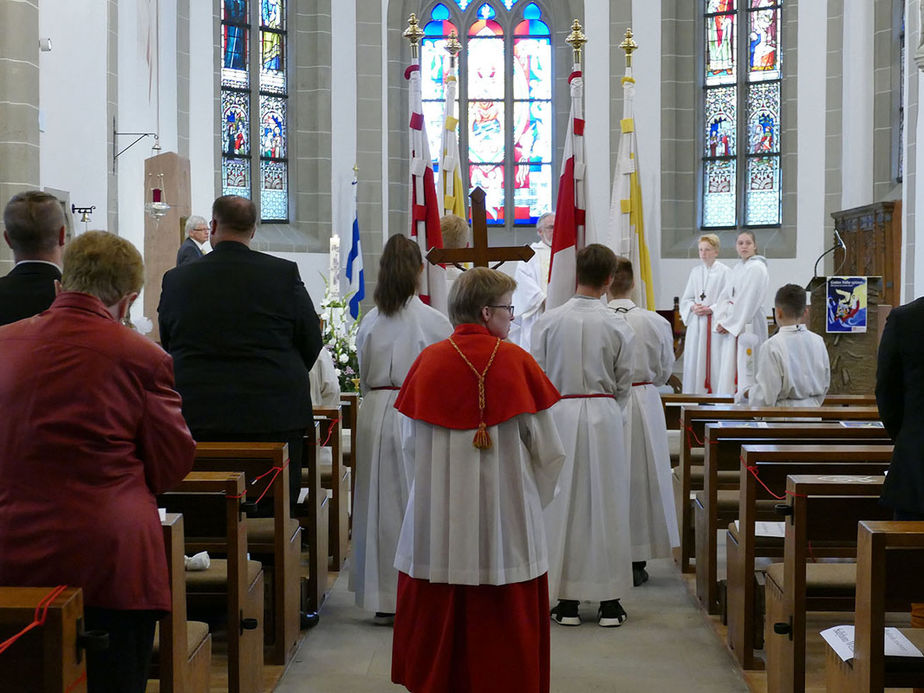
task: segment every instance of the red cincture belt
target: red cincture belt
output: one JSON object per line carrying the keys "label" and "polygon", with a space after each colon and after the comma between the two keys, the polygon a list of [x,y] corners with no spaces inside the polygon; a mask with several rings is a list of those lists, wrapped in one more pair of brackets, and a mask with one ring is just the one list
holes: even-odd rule
{"label": "red cincture belt", "polygon": [[650,381],[646,381],[642,382],[636,382],[632,383],[632,387],[637,387],[649,385],[653,385],[654,384]]}
{"label": "red cincture belt", "polygon": [[594,394],[578,394],[562,395],[562,399],[602,398],[610,398],[615,399],[615,395],[602,393],[596,393]]}
{"label": "red cincture belt", "polygon": [[712,322],[712,314],[707,315],[707,329],[706,352],[706,365],[704,386],[706,394],[713,394],[711,386],[711,344]]}

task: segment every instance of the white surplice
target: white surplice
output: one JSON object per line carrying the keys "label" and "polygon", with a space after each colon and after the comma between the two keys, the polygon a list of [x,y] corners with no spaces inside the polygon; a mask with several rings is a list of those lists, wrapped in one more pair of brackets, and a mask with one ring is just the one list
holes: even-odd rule
{"label": "white surplice", "polygon": [[370,611],[391,613],[395,611],[397,591],[397,572],[394,567],[395,552],[410,488],[410,479],[401,454],[401,421],[404,417],[393,407],[398,390],[377,388],[399,388],[411,366],[424,347],[448,337],[453,331],[448,319],[440,312],[424,304],[415,295],[393,316],[382,316],[375,307],[361,320],[357,336],[362,402],[359,408],[355,449],[356,471],[350,579],[350,588],[354,591],[357,605]]}
{"label": "white surplice", "polygon": [[530,351],[531,333],[534,325],[544,312],[546,299],[551,258],[551,248],[540,240],[530,245],[535,254],[528,262],[518,262],[514,276],[517,286],[513,295],[513,303],[515,307],[515,319],[511,329],[509,339],[520,346],[525,350]]}
{"label": "white surplice", "polygon": [[828,353],[823,338],[801,325],[781,326],[777,333],[762,345],[757,362],[756,382],[749,388],[747,399],[740,397],[735,400],[753,406],[785,406],[790,407],[821,406],[827,393],[830,382],[830,369]]}
{"label": "white surplice", "polygon": [[329,408],[339,406],[341,390],[333,359],[329,350],[325,347],[320,351],[317,359],[309,372],[309,388],[312,405],[316,407]]}
{"label": "white surplice", "polygon": [[668,321],[655,312],[641,309],[628,299],[615,299],[608,304],[619,318],[627,322],[634,334],[631,376],[633,385],[625,416],[626,446],[630,463],[630,521],[632,541],[632,561],[640,561],[671,556],[671,548],[680,544],[672,482],[666,424],[658,387],[667,383],[674,365],[672,329]]}
{"label": "white surplice", "polygon": [[473,446],[474,430],[455,430],[403,417],[404,455],[410,467],[412,486],[394,564],[396,568],[414,578],[460,585],[504,585],[537,578],[548,570],[548,553],[541,510],[553,498],[564,455],[549,409],[533,414],[522,414],[487,428],[493,446],[480,450]]}
{"label": "white surplice", "polygon": [[[631,549],[629,513],[630,472],[626,452],[623,419],[631,388],[632,333],[627,324],[598,299],[577,296],[543,315],[532,330],[532,354],[565,398],[552,407],[551,411],[567,456],[559,481],[560,493],[544,512],[549,544],[549,582],[551,599],[598,600],[620,599],[631,584]],[[569,398],[568,395],[606,395],[610,396]]]}
{"label": "white surplice", "polygon": [[703,394],[708,393],[705,386],[708,362],[710,366],[710,389],[715,393],[719,375],[721,347],[727,336],[713,332],[714,316],[704,315],[699,317],[693,313],[693,303],[700,303],[708,306],[714,311],[728,276],[729,268],[716,260],[710,268],[703,264],[693,267],[679,304],[680,316],[686,327],[686,333],[684,345],[682,391],[686,393]]}
{"label": "white surplice", "polygon": [[714,309],[713,324],[714,331],[720,325],[728,331],[721,348],[718,382],[715,394],[735,394],[738,388],[747,386],[753,381],[760,345],[767,340],[767,321],[769,278],[766,261],[763,256],[755,255],[744,261],[739,260],[730,270],[722,293]]}

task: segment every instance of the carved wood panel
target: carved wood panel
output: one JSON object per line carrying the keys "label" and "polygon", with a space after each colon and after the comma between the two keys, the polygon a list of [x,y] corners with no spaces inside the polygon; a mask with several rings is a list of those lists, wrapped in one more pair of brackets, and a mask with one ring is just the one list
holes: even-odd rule
{"label": "carved wood panel", "polygon": [[832,213],[835,225],[846,246],[846,254],[842,251],[835,251],[834,275],[882,276],[883,280],[882,303],[894,306],[899,305],[901,281],[901,201],[891,202],[880,202],[865,206]]}

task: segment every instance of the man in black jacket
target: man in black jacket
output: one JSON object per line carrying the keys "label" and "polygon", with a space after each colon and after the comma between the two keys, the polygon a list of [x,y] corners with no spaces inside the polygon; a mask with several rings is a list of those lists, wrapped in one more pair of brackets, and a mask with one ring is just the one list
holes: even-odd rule
{"label": "man in black jacket", "polygon": [[879,347],[876,396],[880,417],[894,442],[894,452],[882,493],[882,503],[895,511],[895,520],[924,520],[924,412],[924,350],[920,347],[924,336],[924,297],[894,309],[887,318]]}
{"label": "man in black jacket", "polygon": [[55,296],[54,282],[61,279],[61,255],[65,240],[66,224],[63,210],[59,201],[54,196],[44,192],[34,190],[20,193],[11,198],[4,211],[4,239],[13,251],[15,266],[5,277],[0,278],[0,326],[32,316],[45,310],[50,306]]}
{"label": "man in black jacket", "polygon": [[185,225],[185,230],[187,237],[181,245],[177,253],[176,266],[178,266],[197,259],[204,255],[204,249],[210,233],[210,228],[208,222],[201,216],[193,215],[188,218]]}
{"label": "man in black jacket", "polygon": [[210,239],[214,251],[198,260],[172,269],[164,275],[158,313],[162,346],[173,356],[177,391],[183,396],[183,414],[196,441],[276,441],[289,443],[289,478],[293,513],[301,482],[302,436],[313,418],[306,376],[322,347],[318,317],[294,263],[249,249],[256,227],[256,210],[252,201],[236,196],[222,196],[213,204]]}

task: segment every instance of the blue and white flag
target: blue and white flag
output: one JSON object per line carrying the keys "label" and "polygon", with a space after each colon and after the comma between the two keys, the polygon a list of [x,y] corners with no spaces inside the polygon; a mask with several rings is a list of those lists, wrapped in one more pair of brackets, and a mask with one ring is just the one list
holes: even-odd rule
{"label": "blue and white flag", "polygon": [[355,175],[352,184],[352,206],[353,218],[351,238],[347,260],[345,264],[345,274],[348,286],[347,293],[351,294],[349,300],[349,312],[354,321],[359,317],[360,303],[365,296],[363,270],[363,263],[358,222],[358,207],[357,198],[358,182]]}

